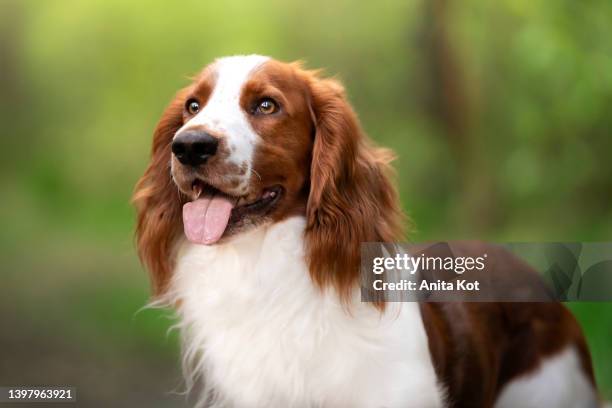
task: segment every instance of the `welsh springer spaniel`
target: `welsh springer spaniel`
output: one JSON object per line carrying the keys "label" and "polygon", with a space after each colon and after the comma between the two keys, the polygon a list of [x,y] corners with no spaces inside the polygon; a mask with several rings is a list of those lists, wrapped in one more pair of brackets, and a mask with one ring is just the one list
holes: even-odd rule
{"label": "welsh springer spaniel", "polygon": [[283,63],[261,55],[222,57],[204,69],[189,86],[180,90],[163,114],[154,134],[151,162],[136,188],[134,199],[138,210],[137,239],[139,254],[150,271],[155,294],[159,301],[177,308],[187,385],[201,387],[199,404],[214,407],[513,407],[595,407],[599,405],[588,348],[576,322],[562,304],[447,303],[391,303],[384,305],[359,302],[358,275],[361,242],[402,240],[402,218],[397,193],[390,179],[392,152],[374,146],[364,133],[338,81],[304,69],[298,63]]}

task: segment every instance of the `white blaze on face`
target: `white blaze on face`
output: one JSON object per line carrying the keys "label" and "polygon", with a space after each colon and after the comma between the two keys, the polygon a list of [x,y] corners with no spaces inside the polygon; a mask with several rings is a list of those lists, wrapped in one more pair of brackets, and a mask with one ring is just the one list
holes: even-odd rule
{"label": "white blaze on face", "polygon": [[[253,153],[259,137],[248,121],[247,115],[239,104],[244,86],[252,72],[269,58],[255,55],[227,57],[217,60],[211,68],[215,78],[213,90],[207,102],[195,116],[190,120],[176,133],[175,137],[184,130],[194,127],[201,127],[215,136],[224,139],[228,155],[226,160],[246,170],[242,175],[235,174],[233,177],[240,180],[236,191],[243,194],[247,192],[252,167]],[[214,193],[210,195],[205,195],[185,204],[183,208],[183,219],[185,235],[193,243],[206,245],[215,244],[223,235],[230,219],[236,200],[219,193]]]}
{"label": "white blaze on face", "polygon": [[186,123],[177,133],[194,126],[202,126],[209,131],[226,139],[229,155],[228,160],[240,166],[247,165],[246,179],[248,179],[252,166],[252,161],[255,145],[259,138],[256,132],[252,129],[245,112],[241,109],[240,100],[243,87],[253,71],[267,61],[269,57],[255,55],[226,57],[216,60],[212,68],[216,79],[213,90],[206,104],[199,113]]}

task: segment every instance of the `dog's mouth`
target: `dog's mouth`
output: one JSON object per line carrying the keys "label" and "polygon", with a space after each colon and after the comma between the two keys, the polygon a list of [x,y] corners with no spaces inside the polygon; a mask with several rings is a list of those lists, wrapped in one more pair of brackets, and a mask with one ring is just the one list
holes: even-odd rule
{"label": "dog's mouth", "polygon": [[232,226],[242,223],[246,218],[261,217],[269,213],[281,197],[283,189],[279,184],[263,189],[257,194],[237,197],[226,193],[197,178],[191,185],[193,201],[186,203],[183,207],[183,221],[185,234],[189,241],[199,244],[211,245],[219,241],[227,230]]}

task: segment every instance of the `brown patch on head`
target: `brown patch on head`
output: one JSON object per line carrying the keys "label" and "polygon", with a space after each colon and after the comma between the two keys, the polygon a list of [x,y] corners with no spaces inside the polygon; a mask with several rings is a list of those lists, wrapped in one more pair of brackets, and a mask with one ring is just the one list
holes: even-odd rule
{"label": "brown patch on head", "polygon": [[[193,100],[197,102],[201,107],[205,106],[211,95],[215,85],[216,79],[216,73],[214,69],[214,64],[211,64],[203,69],[198,75],[193,78],[193,84],[189,87],[190,91],[185,95],[184,102],[186,103]],[[183,109],[183,123],[187,122],[195,115],[190,113],[187,109]]]}
{"label": "brown patch on head", "polygon": [[272,98],[279,106],[279,111],[269,115],[249,115],[249,122],[261,139],[256,148],[253,164],[254,173],[251,177],[251,182],[262,187],[278,184],[283,185],[284,197],[272,217],[276,221],[292,214],[304,213],[306,205],[308,183],[314,128],[309,112],[309,94],[308,85],[300,75],[301,71],[294,65],[270,60],[253,73],[243,89],[240,104],[244,112],[253,112],[258,102],[265,98]]}
{"label": "brown patch on head", "polygon": [[357,118],[346,98],[342,85],[337,80],[320,78],[318,72],[303,70],[298,63],[290,64],[270,61],[258,70],[244,87],[240,105],[246,111],[253,110],[262,98],[272,98],[280,107],[278,112],[268,115],[255,115],[250,117],[251,125],[263,139],[257,147],[254,168],[265,182],[282,184],[287,193],[281,209],[273,215],[276,220],[295,213],[305,214],[307,218],[306,241],[307,256],[312,280],[321,287],[333,286],[344,300],[348,299],[358,277],[361,241],[397,241],[402,235],[402,217],[396,192],[390,180],[392,153],[385,149],[376,148],[362,130]]}

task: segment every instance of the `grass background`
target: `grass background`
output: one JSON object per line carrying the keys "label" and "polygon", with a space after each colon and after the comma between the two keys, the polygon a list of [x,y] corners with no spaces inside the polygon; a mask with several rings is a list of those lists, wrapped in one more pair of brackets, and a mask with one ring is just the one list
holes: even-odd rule
{"label": "grass background", "polygon": [[[0,0],[0,182],[2,186],[0,244],[2,260],[0,295],[0,384],[67,384],[77,386],[80,406],[178,406],[184,398],[165,391],[181,388],[176,334],[165,335],[171,323],[164,311],[138,311],[148,300],[148,280],[135,255],[132,238],[134,213],[128,202],[133,186],[146,165],[152,132],[164,106],[189,77],[217,56],[258,52],[285,60],[301,59],[342,79],[368,133],[378,142],[396,150],[402,203],[417,225],[413,240],[485,239],[506,242],[551,241],[609,241],[612,234],[612,167],[610,163],[612,116],[612,3],[605,1],[578,2],[546,0],[528,1],[386,1],[382,3],[247,1],[208,2],[187,0],[180,4],[142,0],[38,1]],[[593,354],[598,380],[605,395],[612,399],[612,303],[570,304],[584,328]]]}

